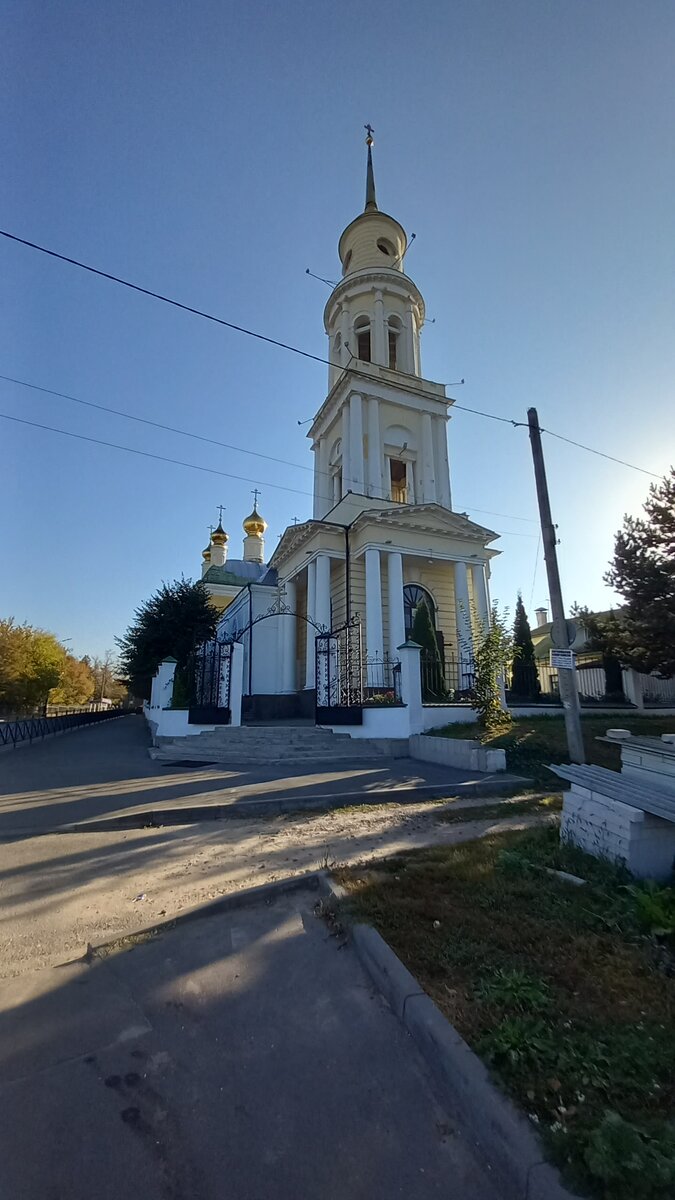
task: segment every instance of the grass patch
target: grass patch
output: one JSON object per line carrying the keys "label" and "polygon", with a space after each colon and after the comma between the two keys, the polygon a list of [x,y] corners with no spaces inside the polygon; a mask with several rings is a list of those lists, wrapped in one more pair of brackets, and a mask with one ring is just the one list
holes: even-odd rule
{"label": "grass patch", "polygon": [[[431,732],[433,736],[457,738],[475,738],[490,749],[503,748],[506,752],[507,770],[533,779],[537,785],[551,786],[554,776],[545,768],[548,763],[560,763],[569,761],[563,716],[539,716],[515,718],[509,727],[491,732],[481,731],[476,723],[451,724]],[[606,735],[607,729],[617,725],[641,736],[659,736],[675,729],[675,717],[641,717],[623,713],[618,716],[607,714],[590,716],[582,713],[582,727],[587,763],[620,771],[620,747],[596,741],[597,737]]]}
{"label": "grass patch", "polygon": [[[540,828],[452,846],[433,847],[380,862],[375,875],[355,867],[341,870],[338,876],[349,892],[348,906],[358,918],[374,925],[541,1131],[550,1154],[572,1186],[607,1200],[665,1200],[675,1194],[675,979],[658,967],[659,953],[675,965],[675,937],[658,944],[645,933],[645,919],[624,871],[560,843],[557,829]],[[585,877],[585,887],[573,887],[544,872],[545,866]]]}

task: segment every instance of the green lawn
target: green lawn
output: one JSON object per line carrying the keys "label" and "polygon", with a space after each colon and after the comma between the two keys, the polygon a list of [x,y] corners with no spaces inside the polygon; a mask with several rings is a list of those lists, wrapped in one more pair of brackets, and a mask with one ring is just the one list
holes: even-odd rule
{"label": "green lawn", "polygon": [[[487,734],[474,723],[452,724],[430,732],[435,736],[462,738],[477,738],[490,747],[506,749],[507,770],[533,779],[536,784],[551,787],[556,785],[556,777],[545,768],[547,763],[569,762],[563,716],[517,717],[506,730]],[[595,740],[612,727],[625,728],[636,734],[654,736],[675,731],[675,717],[635,716],[627,712],[619,715],[582,715],[582,725],[587,762],[619,771],[620,767],[620,748]]]}
{"label": "green lawn", "polygon": [[[550,1157],[560,1166],[570,1187],[607,1200],[673,1200],[675,1185],[675,976],[675,936],[655,937],[641,921],[638,902],[621,871],[560,843],[556,828],[505,834],[456,846],[429,848],[337,873],[349,893],[347,905],[353,916],[374,925],[460,1032],[490,1066],[497,1081],[520,1104],[541,1133]],[[577,888],[546,872],[545,867],[564,869],[589,881]],[[665,895],[671,928],[675,930],[675,893]]]}

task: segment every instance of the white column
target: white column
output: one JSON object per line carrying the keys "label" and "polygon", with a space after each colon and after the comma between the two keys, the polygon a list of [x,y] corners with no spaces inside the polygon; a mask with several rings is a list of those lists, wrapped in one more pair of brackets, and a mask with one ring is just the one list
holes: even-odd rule
{"label": "white column", "polygon": [[432,435],[434,447],[436,489],[437,502],[447,509],[451,508],[450,486],[447,439],[447,425],[443,417],[434,417],[432,423]]}
{"label": "white column", "polygon": [[[365,555],[366,581],[366,650],[367,658],[381,662],[383,657],[383,632],[380,551],[376,549],[367,549]],[[373,661],[372,669],[368,671],[368,684],[375,687],[381,680],[382,668]]]}
{"label": "white column", "polygon": [[348,310],[343,306],[340,312],[340,327],[342,347],[341,350],[341,362],[343,366],[346,366],[350,360],[350,349],[355,353],[355,349],[350,346],[350,319]]}
{"label": "white column", "polygon": [[382,460],[382,451],[379,412],[379,401],[374,397],[370,397],[367,401],[367,440],[368,450],[367,473],[367,494],[374,497],[384,498]]}
{"label": "white column", "polygon": [[345,403],[342,410],[341,423],[342,459],[342,495],[353,489],[351,462],[350,431],[350,408],[349,404]]}
{"label": "white column", "polygon": [[436,501],[436,490],[434,472],[434,458],[431,417],[430,413],[422,413],[422,462],[421,499],[424,504]]}
{"label": "white column", "polygon": [[315,620],[328,632],[331,628],[330,603],[330,557],[325,554],[319,554],[316,559],[315,578]]}
{"label": "white column", "polygon": [[314,454],[314,500],[313,515],[315,519],[320,519],[333,505],[333,499],[332,490],[333,486],[329,471],[328,452],[328,442],[325,436],[319,439],[313,446]]}
{"label": "white column", "polygon": [[405,342],[405,352],[403,369],[409,373],[420,375],[418,346],[415,317],[412,304],[407,304],[404,316]]}
{"label": "white column", "polygon": [[391,658],[397,658],[397,649],[405,640],[405,622],[403,596],[403,586],[402,553],[392,552],[387,554],[388,582],[389,649]]}
{"label": "white column", "polygon": [[310,690],[315,684],[315,656],[314,652],[315,632],[314,626],[310,624],[310,620],[316,620],[315,614],[316,610],[316,565],[314,560],[307,565],[307,615],[309,619],[306,624],[306,668],[305,687]]}
{"label": "white column", "polygon": [[483,563],[471,564],[473,593],[475,601],[476,609],[482,635],[486,636],[490,625],[490,614],[485,573],[485,567]]}
{"label": "white column", "polygon": [[323,515],[320,511],[321,505],[321,485],[320,462],[320,455],[321,441],[313,443],[312,448],[314,456],[313,502],[313,516],[315,519]]}
{"label": "white column", "polygon": [[284,585],[285,591],[285,604],[292,610],[292,614],[279,615],[280,638],[282,646],[282,668],[280,685],[283,693],[294,693],[297,689],[296,666],[297,620],[295,615],[296,607],[296,586],[294,580],[287,580]]}
{"label": "white column", "polygon": [[363,493],[365,488],[363,442],[363,426],[362,395],[354,392],[350,397],[350,416],[349,420],[350,432],[350,452],[352,487],[355,492]]}
{"label": "white column", "polygon": [[376,291],[375,295],[372,333],[373,337],[373,348],[372,361],[378,364],[388,366],[388,349],[385,326],[383,297],[381,291]]}
{"label": "white column", "polygon": [[460,684],[462,688],[469,686],[469,661],[473,655],[473,641],[469,595],[467,565],[462,562],[456,562],[454,567],[455,581],[455,596],[459,666]]}

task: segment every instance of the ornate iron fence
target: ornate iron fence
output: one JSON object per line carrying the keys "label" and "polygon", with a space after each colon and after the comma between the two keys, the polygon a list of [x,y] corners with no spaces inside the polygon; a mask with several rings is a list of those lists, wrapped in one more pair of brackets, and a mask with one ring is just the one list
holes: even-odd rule
{"label": "ornate iron fence", "polygon": [[420,656],[420,666],[423,703],[464,703],[471,704],[475,681],[475,663],[473,657],[469,655],[452,656],[446,654],[443,658],[428,651],[423,650]]}
{"label": "ornate iron fence", "polygon": [[0,746],[12,745],[14,747],[21,742],[42,739],[48,735],[96,723],[124,715],[129,712],[129,708],[113,708],[100,711],[84,711],[68,713],[55,716],[32,717],[9,721],[0,721]]}
{"label": "ornate iron fence", "polygon": [[188,722],[198,724],[229,724],[231,719],[230,696],[233,642],[216,639],[202,645],[191,655],[187,669],[189,696],[189,707]]}
{"label": "ornate iron fence", "polygon": [[361,724],[364,698],[364,665],[361,624],[357,619],[352,621],[329,633],[316,633],[315,645],[316,724]]}

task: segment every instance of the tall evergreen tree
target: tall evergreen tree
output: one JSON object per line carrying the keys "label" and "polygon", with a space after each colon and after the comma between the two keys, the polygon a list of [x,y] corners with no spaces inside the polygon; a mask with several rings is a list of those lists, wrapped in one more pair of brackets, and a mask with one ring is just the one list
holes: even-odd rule
{"label": "tall evergreen tree", "polygon": [[519,591],[516,605],[513,632],[514,654],[512,668],[511,692],[516,696],[535,700],[541,691],[529,621],[524,606],[521,593]]}
{"label": "tall evergreen tree", "polygon": [[120,652],[120,664],[128,679],[134,696],[149,698],[152,678],[160,662],[171,656],[178,662],[177,672],[184,672],[191,651],[215,635],[218,615],[210,603],[208,591],[201,580],[194,582],[182,578],[172,583],[163,583],[160,589],[136,610],[133,621],[122,638],[116,639]]}
{"label": "tall evergreen tree", "polygon": [[426,601],[421,599],[415,610],[410,639],[422,647],[421,660],[423,700],[433,701],[442,699],[446,692],[442,662],[436,634]]}
{"label": "tall evergreen tree", "polygon": [[621,661],[644,671],[654,671],[667,677],[675,676],[675,466],[660,484],[652,484],[644,507],[645,517],[637,518],[625,516],[622,529],[616,534],[613,558],[604,579],[623,597],[625,602],[613,627],[601,631],[611,643],[611,649]]}

